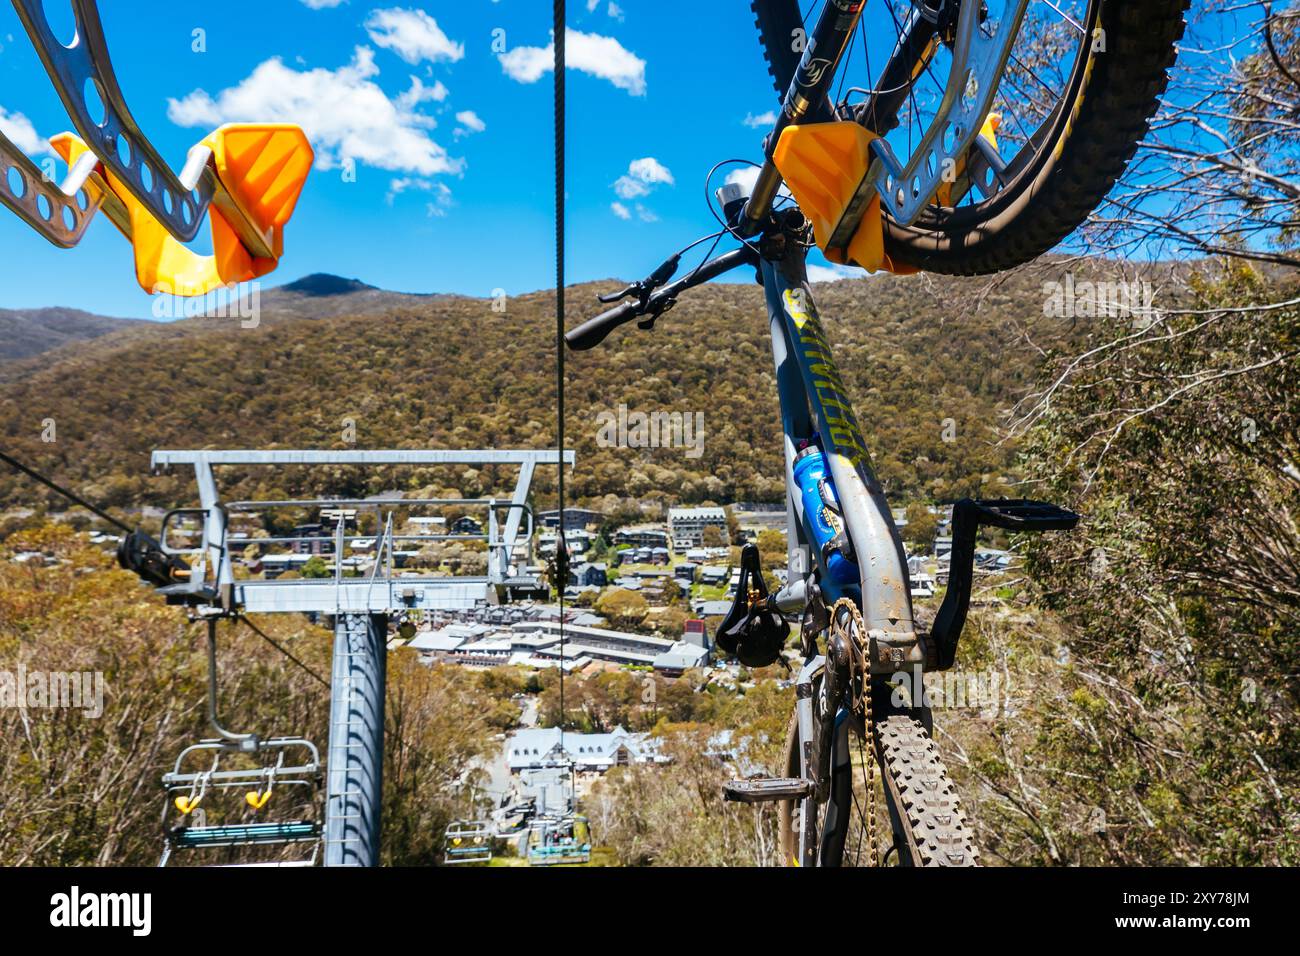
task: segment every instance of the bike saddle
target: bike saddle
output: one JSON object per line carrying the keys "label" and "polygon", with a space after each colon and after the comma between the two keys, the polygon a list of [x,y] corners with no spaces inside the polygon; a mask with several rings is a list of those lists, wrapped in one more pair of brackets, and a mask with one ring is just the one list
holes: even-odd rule
{"label": "bike saddle", "polygon": [[746,544],[741,551],[741,572],[736,594],[731,609],[720,625],[716,645],[748,667],[763,667],[775,663],[789,635],[789,625],[783,617],[768,606],[769,591],[762,576],[758,549],[754,544]]}

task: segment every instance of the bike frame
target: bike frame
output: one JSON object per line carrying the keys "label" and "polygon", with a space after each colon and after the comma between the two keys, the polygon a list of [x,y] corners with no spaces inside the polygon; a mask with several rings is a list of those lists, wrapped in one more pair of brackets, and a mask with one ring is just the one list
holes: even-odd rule
{"label": "bike frame", "polygon": [[819,433],[860,572],[859,585],[839,588],[823,574],[819,583],[827,607],[846,596],[860,605],[870,644],[872,673],[887,674],[925,663],[914,625],[905,552],[882,488],[871,467],[869,451],[832,355],[806,276],[803,248],[797,243],[786,242],[789,251],[781,261],[763,259],[759,265],[764,284],[782,420],[786,480],[790,578],[776,598],[783,610],[799,608],[809,600],[809,578],[822,556],[809,546],[804,528],[802,499],[792,473],[798,444]]}
{"label": "bike frame", "polygon": [[[874,676],[925,665],[925,653],[914,626],[905,550],[882,489],[871,467],[869,451],[837,367],[807,280],[804,247],[800,242],[785,241],[782,259],[761,259],[759,266],[765,293],[781,412],[786,476],[789,577],[775,600],[785,613],[801,611],[811,600],[814,569],[820,567],[817,583],[827,608],[845,596],[859,605],[866,628],[871,671]],[[819,432],[860,572],[858,586],[837,587],[826,574],[821,555],[811,548],[804,528],[802,496],[792,474],[798,444]],[[831,786],[827,795],[826,832],[818,833],[817,800],[811,796],[798,804],[800,865],[811,866],[842,854],[845,822],[850,818],[851,798],[849,728],[856,718],[840,700],[836,710],[831,747]],[[826,657],[816,653],[806,661],[796,682],[800,775],[816,782],[815,743],[818,732],[816,681],[826,668]],[[897,809],[885,798],[897,830]]]}

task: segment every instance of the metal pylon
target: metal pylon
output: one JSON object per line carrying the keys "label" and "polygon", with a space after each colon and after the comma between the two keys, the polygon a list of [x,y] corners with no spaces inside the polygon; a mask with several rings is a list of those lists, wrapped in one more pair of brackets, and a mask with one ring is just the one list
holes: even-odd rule
{"label": "metal pylon", "polygon": [[378,863],[382,793],[382,770],[387,618],[383,615],[341,614],[336,617],[333,655],[325,839],[325,866],[372,866]]}

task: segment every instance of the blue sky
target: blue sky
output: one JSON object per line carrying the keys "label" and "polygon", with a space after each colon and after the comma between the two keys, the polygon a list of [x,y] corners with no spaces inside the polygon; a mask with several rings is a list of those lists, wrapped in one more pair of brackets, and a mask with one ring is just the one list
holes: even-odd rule
{"label": "blue sky", "polygon": [[[221,5],[193,0],[105,0],[101,5],[119,79],[138,122],[177,169],[190,146],[222,121],[295,120],[307,128],[319,157],[286,235],[286,255],[265,286],[329,271],[399,291],[490,295],[497,287],[516,294],[553,285],[550,4],[541,0],[379,0],[264,0],[257,31],[246,28],[247,16],[220,16]],[[666,255],[712,229],[702,181],[713,162],[732,157],[759,159],[764,126],[753,120],[777,106],[745,0],[569,0],[568,163],[569,281],[644,275]],[[106,221],[97,221],[77,250],[57,251],[8,214],[0,216],[0,307],[71,306],[111,315],[150,317],[150,299],[134,284],[129,246]],[[42,138],[71,127],[10,4],[0,4],[0,124],[18,143],[39,151]],[[204,30],[205,52],[193,52],[195,29]]]}

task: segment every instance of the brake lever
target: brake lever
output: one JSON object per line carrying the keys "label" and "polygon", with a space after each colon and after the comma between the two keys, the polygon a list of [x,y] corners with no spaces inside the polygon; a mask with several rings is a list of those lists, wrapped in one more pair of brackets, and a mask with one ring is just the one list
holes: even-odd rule
{"label": "brake lever", "polygon": [[597,295],[597,300],[603,304],[610,304],[638,293],[638,288],[642,284],[638,282],[628,286],[619,292],[601,295]]}
{"label": "brake lever", "polygon": [[636,297],[643,307],[647,302],[648,298],[654,290],[664,285],[676,272],[680,262],[680,254],[671,257],[654,270],[646,279],[635,282],[619,292],[597,296],[599,303],[608,304],[630,297]]}

